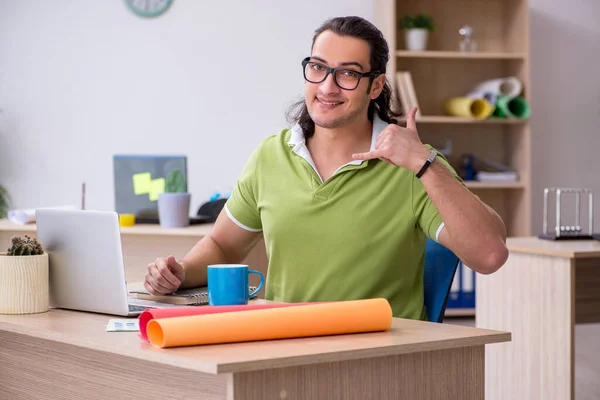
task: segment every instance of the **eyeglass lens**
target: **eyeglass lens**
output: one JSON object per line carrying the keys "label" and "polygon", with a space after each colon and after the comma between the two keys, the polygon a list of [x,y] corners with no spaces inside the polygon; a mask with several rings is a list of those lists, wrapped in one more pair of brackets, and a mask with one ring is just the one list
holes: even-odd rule
{"label": "eyeglass lens", "polygon": [[[360,80],[360,76],[354,71],[346,69],[341,70],[336,70],[334,82],[343,89],[351,90],[356,88]],[[305,69],[305,78],[312,83],[320,83],[325,79],[327,72],[326,67],[321,64],[313,62],[307,62]]]}

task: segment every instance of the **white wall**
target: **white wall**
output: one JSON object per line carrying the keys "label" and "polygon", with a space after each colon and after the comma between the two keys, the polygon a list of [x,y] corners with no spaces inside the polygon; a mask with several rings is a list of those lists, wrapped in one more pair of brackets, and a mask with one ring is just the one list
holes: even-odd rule
{"label": "white wall", "polygon": [[[568,3],[558,0],[531,0],[530,18],[531,23],[532,133],[534,146],[533,167],[533,233],[538,234],[542,229],[542,205],[544,188],[553,186],[570,187],[589,187],[594,191],[595,221],[596,231],[600,232],[600,28],[597,21],[600,16],[600,2],[595,0],[573,0]],[[572,215],[573,208],[572,204],[562,210]]]}
{"label": "white wall", "polygon": [[[87,182],[89,208],[113,209],[112,154],[129,152],[150,153],[186,153],[189,157],[194,211],[217,186],[232,186],[249,152],[262,137],[278,132],[285,126],[284,109],[301,94],[302,82],[299,61],[308,52],[313,30],[329,16],[355,14],[371,19],[374,14],[374,0],[291,1],[271,0],[205,2],[193,0],[176,0],[166,15],[154,20],[143,20],[129,13],[122,1],[68,1],[0,0],[0,108],[5,109],[5,120],[0,126],[0,181],[9,188],[18,207],[29,207],[78,203],[81,181]],[[567,8],[560,0],[531,0],[531,17],[533,168],[533,232],[541,230],[543,188],[551,186],[590,187],[596,192],[596,210],[600,216],[600,160],[600,26],[596,23],[600,12],[600,1],[572,0]]]}
{"label": "white wall", "polygon": [[3,129],[0,133],[0,182],[8,188],[17,207],[25,208],[80,203],[81,181],[87,183],[87,207],[95,209],[114,209],[112,158],[113,153],[187,153],[193,213],[216,187],[233,186],[247,156],[263,137],[277,133],[285,126],[285,110],[301,93],[303,85],[300,62],[309,52],[313,31],[330,16],[355,14],[371,19],[374,13],[372,1],[357,0],[303,1],[262,0],[213,1],[175,0],[169,11],[159,19],[145,20],[132,14],[122,1],[38,0],[0,0],[0,109],[4,109]]}

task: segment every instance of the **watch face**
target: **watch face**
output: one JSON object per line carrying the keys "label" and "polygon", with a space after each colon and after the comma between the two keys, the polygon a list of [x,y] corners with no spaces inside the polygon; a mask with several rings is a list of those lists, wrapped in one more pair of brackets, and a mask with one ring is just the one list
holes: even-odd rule
{"label": "watch face", "polygon": [[166,11],[169,7],[173,0],[124,0],[129,9],[137,15],[144,17],[154,17],[160,15]]}

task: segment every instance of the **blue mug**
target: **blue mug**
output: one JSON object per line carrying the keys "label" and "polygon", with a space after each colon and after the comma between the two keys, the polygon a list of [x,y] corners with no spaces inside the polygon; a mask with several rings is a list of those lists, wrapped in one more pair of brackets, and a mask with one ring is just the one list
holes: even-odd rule
{"label": "blue mug", "polygon": [[[261,272],[249,269],[248,265],[238,264],[217,264],[208,266],[208,289],[209,305],[213,306],[232,305],[243,305],[248,304],[249,299],[261,290],[264,284],[264,276]],[[260,278],[260,285],[251,293],[249,293],[249,274],[257,274]]]}

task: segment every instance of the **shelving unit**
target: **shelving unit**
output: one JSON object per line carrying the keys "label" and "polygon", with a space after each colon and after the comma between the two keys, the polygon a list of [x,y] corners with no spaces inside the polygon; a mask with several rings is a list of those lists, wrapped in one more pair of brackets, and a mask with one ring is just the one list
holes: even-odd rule
{"label": "shelving unit", "polygon": [[[530,103],[529,20],[529,0],[376,0],[374,22],[382,31],[388,42],[392,56],[388,65],[388,78],[397,99],[396,71],[410,71],[421,115],[417,120],[417,127],[422,140],[430,143],[432,138],[451,138],[452,150],[449,161],[459,174],[463,154],[473,154],[478,157],[490,159],[515,169],[519,175],[519,182],[467,182],[467,187],[498,212],[505,222],[509,236],[531,236],[531,134],[529,121],[518,119],[489,119],[483,120],[446,116],[442,109],[443,102],[451,97],[464,96],[480,82],[490,79],[516,76],[523,85],[522,96]],[[399,21],[405,14],[427,13],[432,16],[435,24],[435,31],[429,34],[427,51],[412,51],[406,50],[403,30],[399,26]],[[473,27],[473,38],[477,43],[477,52],[459,52],[459,44],[462,38],[458,31],[464,24]],[[445,315],[475,315],[475,308],[463,309],[449,309]]]}
{"label": "shelving unit", "polygon": [[[452,142],[452,153],[448,160],[459,173],[462,155],[468,153],[513,167],[519,174],[519,182],[467,182],[467,186],[484,201],[496,210],[505,222],[509,236],[529,236],[531,229],[531,136],[529,120],[492,118],[481,120],[443,115],[442,103],[450,97],[463,96],[483,80],[516,76],[523,85],[523,97],[530,102],[529,87],[529,31],[528,0],[377,0],[374,23],[382,30],[388,42],[392,55],[388,67],[388,78],[397,97],[396,71],[410,71],[422,116],[417,118],[418,130],[423,140],[434,138],[450,138]],[[405,49],[404,31],[400,29],[398,22],[405,14],[428,13],[433,17],[436,28],[429,36],[427,51],[409,51]],[[473,28],[473,38],[478,44],[477,52],[459,52],[459,43],[462,38],[458,31],[465,23]]]}

